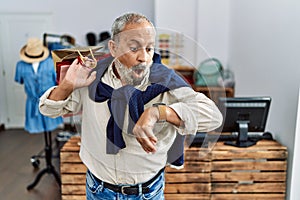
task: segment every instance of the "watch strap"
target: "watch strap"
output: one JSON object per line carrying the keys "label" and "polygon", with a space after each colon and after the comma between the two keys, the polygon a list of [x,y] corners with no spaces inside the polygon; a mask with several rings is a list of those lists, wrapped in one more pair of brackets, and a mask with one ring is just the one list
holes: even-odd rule
{"label": "watch strap", "polygon": [[153,106],[158,108],[159,113],[159,117],[158,122],[166,122],[167,118],[166,108],[166,104],[162,103],[157,103],[153,104]]}

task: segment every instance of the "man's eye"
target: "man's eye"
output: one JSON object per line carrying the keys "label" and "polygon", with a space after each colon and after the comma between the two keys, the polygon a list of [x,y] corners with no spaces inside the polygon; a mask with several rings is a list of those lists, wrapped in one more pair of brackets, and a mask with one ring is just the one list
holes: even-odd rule
{"label": "man's eye", "polygon": [[154,48],[152,47],[147,47],[146,50],[148,52],[154,51]]}
{"label": "man's eye", "polygon": [[138,48],[136,47],[130,47],[130,50],[133,52],[137,52],[138,50]]}

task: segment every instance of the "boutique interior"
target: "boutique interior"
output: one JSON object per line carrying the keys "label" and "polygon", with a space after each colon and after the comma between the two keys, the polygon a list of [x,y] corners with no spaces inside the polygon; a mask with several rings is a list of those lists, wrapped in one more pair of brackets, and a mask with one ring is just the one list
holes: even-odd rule
{"label": "boutique interior", "polygon": [[137,0],[123,0],[105,1],[101,0],[45,1],[29,0],[25,2],[10,0],[0,7],[0,110],[0,199],[45,200],[85,199],[86,167],[79,158],[82,122],[81,113],[74,113],[55,118],[48,118],[39,112],[39,99],[46,90],[60,83],[73,60],[86,55],[98,61],[110,56],[108,42],[111,38],[111,25],[116,18],[126,12],[137,12],[146,16],[156,28],[155,53],[160,56],[160,62],[177,73],[197,92],[203,93],[214,102],[223,114],[223,122],[220,128],[209,133],[197,132],[194,136],[186,138],[184,169],[165,168],[165,199],[215,199],[275,199],[295,200],[300,199],[300,110],[300,88],[299,82],[300,68],[297,64],[300,50],[300,1],[294,0],[237,1],[233,0],[189,0],[184,2],[171,0],[147,0],[142,3]]}

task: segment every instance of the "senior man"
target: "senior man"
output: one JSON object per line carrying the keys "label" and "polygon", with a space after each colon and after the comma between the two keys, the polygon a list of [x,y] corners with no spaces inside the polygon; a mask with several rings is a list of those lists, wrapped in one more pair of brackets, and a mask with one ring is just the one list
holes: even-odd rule
{"label": "senior man", "polygon": [[182,162],[182,153],[178,154],[182,149],[184,135],[194,134],[198,131],[207,132],[215,129],[221,125],[222,116],[214,102],[201,93],[196,92],[179,76],[172,70],[159,63],[154,51],[156,31],[153,25],[144,15],[137,13],[125,13],[114,21],[111,31],[112,36],[108,43],[111,57],[98,61],[97,66],[93,69],[80,62],[76,59],[71,65],[63,81],[57,86],[49,89],[40,99],[40,110],[44,115],[55,117],[82,109],[82,123],[80,157],[88,169],[86,177],[86,191],[87,199],[145,199],[160,200],[164,199],[164,169],[167,164],[181,166]]}

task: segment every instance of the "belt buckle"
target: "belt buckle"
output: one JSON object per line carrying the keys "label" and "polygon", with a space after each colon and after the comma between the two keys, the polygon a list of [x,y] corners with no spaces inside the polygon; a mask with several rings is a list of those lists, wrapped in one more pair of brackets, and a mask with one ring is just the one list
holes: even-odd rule
{"label": "belt buckle", "polygon": [[121,192],[123,195],[127,195],[124,190],[126,188],[130,188],[132,186],[121,186]]}

